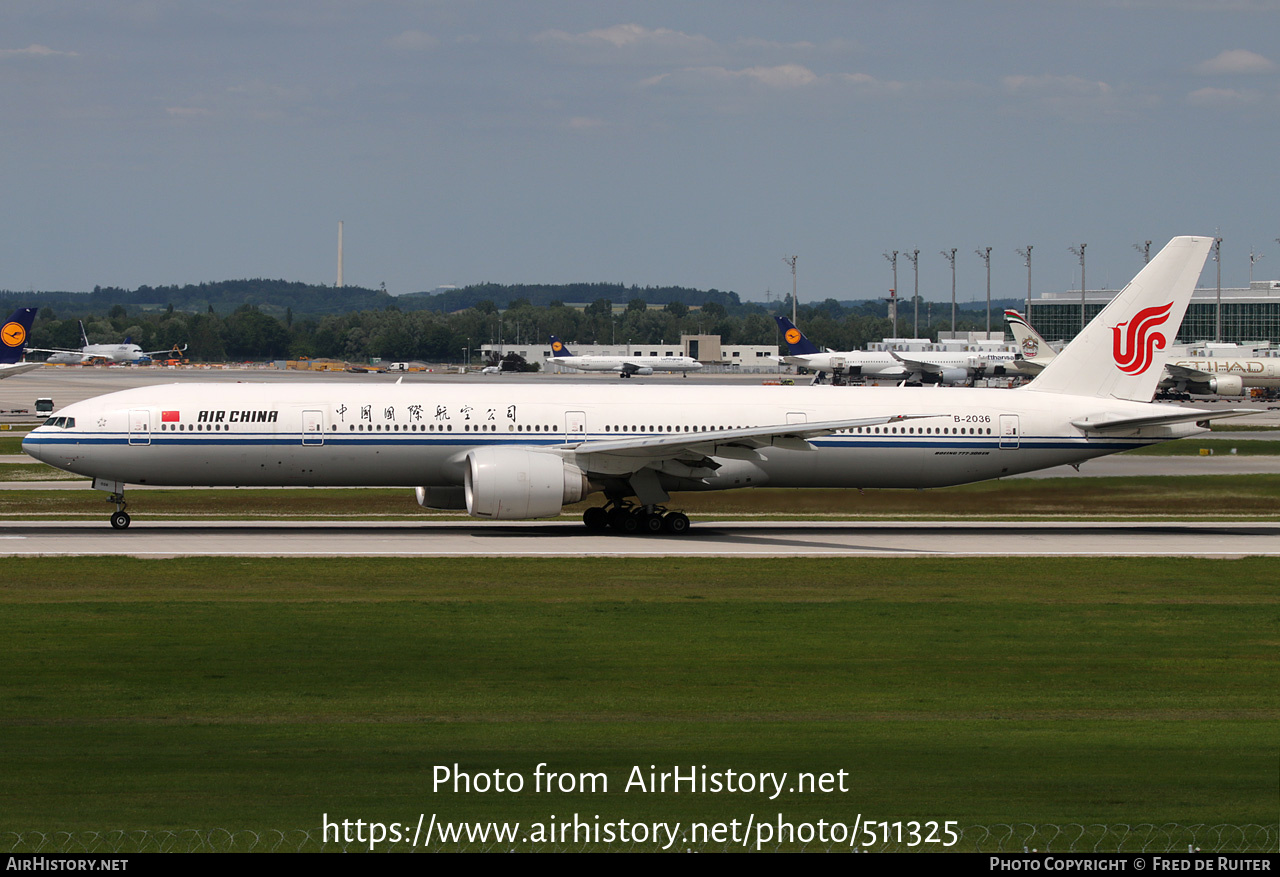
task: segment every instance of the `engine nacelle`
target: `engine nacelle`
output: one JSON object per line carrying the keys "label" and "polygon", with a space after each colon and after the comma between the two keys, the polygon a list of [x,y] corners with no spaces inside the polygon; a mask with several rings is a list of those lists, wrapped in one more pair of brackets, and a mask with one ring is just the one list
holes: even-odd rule
{"label": "engine nacelle", "polygon": [[640,367],[630,372],[632,375],[649,376],[653,374],[653,369],[650,367]]}
{"label": "engine nacelle", "polygon": [[466,510],[473,516],[497,519],[526,519],[558,515],[564,505],[579,501],[591,491],[585,474],[557,454],[520,448],[496,447],[475,449],[467,454],[464,487]]}
{"label": "engine nacelle", "polygon": [[922,374],[922,383],[935,383],[947,385],[962,385],[967,383],[969,379],[968,370],[961,368],[955,368],[951,369],[944,369],[940,372]]}
{"label": "engine nacelle", "polygon": [[461,510],[467,507],[464,487],[426,487],[420,486],[415,488],[416,499],[420,506],[436,510]]}
{"label": "engine nacelle", "polygon": [[1220,375],[1212,378],[1207,382],[1210,393],[1225,396],[1242,396],[1246,394],[1241,377],[1236,375]]}

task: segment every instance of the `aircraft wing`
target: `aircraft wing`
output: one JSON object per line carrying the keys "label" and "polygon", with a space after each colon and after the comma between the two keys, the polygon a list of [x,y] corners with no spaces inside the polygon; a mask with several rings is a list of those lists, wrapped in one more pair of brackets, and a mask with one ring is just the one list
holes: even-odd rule
{"label": "aircraft wing", "polygon": [[172,347],[167,349],[151,351],[143,351],[141,355],[150,356],[165,354],[180,354],[185,352],[188,345],[184,344],[180,350],[176,344]]}
{"label": "aircraft wing", "polygon": [[936,364],[901,358],[895,351],[888,351],[892,357],[912,373],[921,374],[927,373],[934,374],[939,374],[944,371],[943,367]]}
{"label": "aircraft wing", "polygon": [[1134,417],[1109,417],[1105,415],[1097,420],[1080,420],[1072,421],[1072,425],[1090,433],[1107,433],[1150,426],[1158,426],[1189,422],[1206,423],[1213,419],[1242,416],[1259,413],[1257,409],[1230,409],[1218,411],[1194,410],[1184,409],[1176,413],[1161,415]]}
{"label": "aircraft wing", "polygon": [[17,363],[6,365],[0,365],[0,379],[11,377],[42,367],[43,363]]}
{"label": "aircraft wing", "polygon": [[1009,365],[1022,374],[1033,376],[1038,374],[1044,370],[1045,364],[1030,361],[1024,358],[1021,354],[1017,354],[1014,359]]}
{"label": "aircraft wing", "polygon": [[1166,372],[1173,378],[1179,380],[1184,380],[1199,383],[1207,382],[1216,375],[1197,369],[1166,363],[1165,368]]}
{"label": "aircraft wing", "polygon": [[650,462],[692,455],[698,457],[733,454],[748,455],[761,448],[776,447],[797,450],[813,450],[807,439],[828,435],[839,430],[888,424],[907,420],[941,416],[934,414],[911,414],[808,423],[793,423],[696,433],[686,433],[572,443],[561,446],[558,450],[574,452],[580,460],[585,456],[601,460],[600,472],[635,471]]}

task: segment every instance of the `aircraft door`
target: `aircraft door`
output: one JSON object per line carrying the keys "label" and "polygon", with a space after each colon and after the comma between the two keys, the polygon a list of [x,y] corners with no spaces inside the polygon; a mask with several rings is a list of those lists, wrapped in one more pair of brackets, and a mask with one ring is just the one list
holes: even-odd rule
{"label": "aircraft door", "polygon": [[807,423],[807,416],[805,412],[787,412],[787,424],[800,424]]}
{"label": "aircraft door", "polygon": [[324,445],[324,421],[323,412],[316,410],[305,410],[303,414],[302,429],[302,445]]}
{"label": "aircraft door", "polygon": [[580,411],[567,411],[565,414],[565,432],[567,441],[581,441],[585,439],[585,413]]}
{"label": "aircraft door", "polygon": [[1015,449],[1019,447],[1019,417],[1015,415],[1000,415],[1000,442],[999,447],[1003,449]]}
{"label": "aircraft door", "polygon": [[150,411],[146,409],[134,409],[129,412],[129,422],[128,445],[150,445]]}

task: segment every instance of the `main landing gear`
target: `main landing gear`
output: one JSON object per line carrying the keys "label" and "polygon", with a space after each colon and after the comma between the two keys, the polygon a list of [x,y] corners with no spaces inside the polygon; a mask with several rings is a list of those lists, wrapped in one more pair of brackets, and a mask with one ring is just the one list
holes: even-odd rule
{"label": "main landing gear", "polygon": [[583,515],[584,524],[591,530],[599,532],[611,528],[626,534],[658,534],[663,532],[673,535],[683,535],[690,530],[690,520],[684,513],[669,511],[659,505],[639,506],[624,502],[615,502],[602,507],[593,507],[586,510]]}
{"label": "main landing gear", "polygon": [[116,505],[116,509],[110,518],[111,526],[115,529],[120,530],[127,529],[132,521],[126,510],[127,504],[122,493],[117,492],[110,495],[107,501],[112,502]]}

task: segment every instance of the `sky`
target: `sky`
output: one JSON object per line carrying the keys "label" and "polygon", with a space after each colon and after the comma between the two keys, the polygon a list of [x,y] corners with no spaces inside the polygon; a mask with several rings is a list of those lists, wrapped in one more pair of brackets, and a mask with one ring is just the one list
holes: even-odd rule
{"label": "sky", "polygon": [[[950,300],[952,247],[961,302],[985,298],[987,246],[995,298],[1025,296],[1028,272],[1018,249],[1031,245],[1034,294],[1079,289],[1083,243],[1088,288],[1121,288],[1143,264],[1135,246],[1185,233],[1222,236],[1222,285],[1241,286],[1254,279],[1280,278],[1280,0],[900,0],[768,2],[753,0],[537,0],[5,0],[0,13],[0,289],[81,290],[261,277],[330,284],[336,281],[338,222],[344,221],[346,283],[402,293],[476,283],[613,282],[732,290],[753,301],[789,293],[793,255],[800,300],[883,298],[894,283],[887,252],[918,250],[920,292],[928,300]],[[912,262],[898,256],[898,289],[913,290]],[[1201,282],[1216,282],[1211,261]]]}

